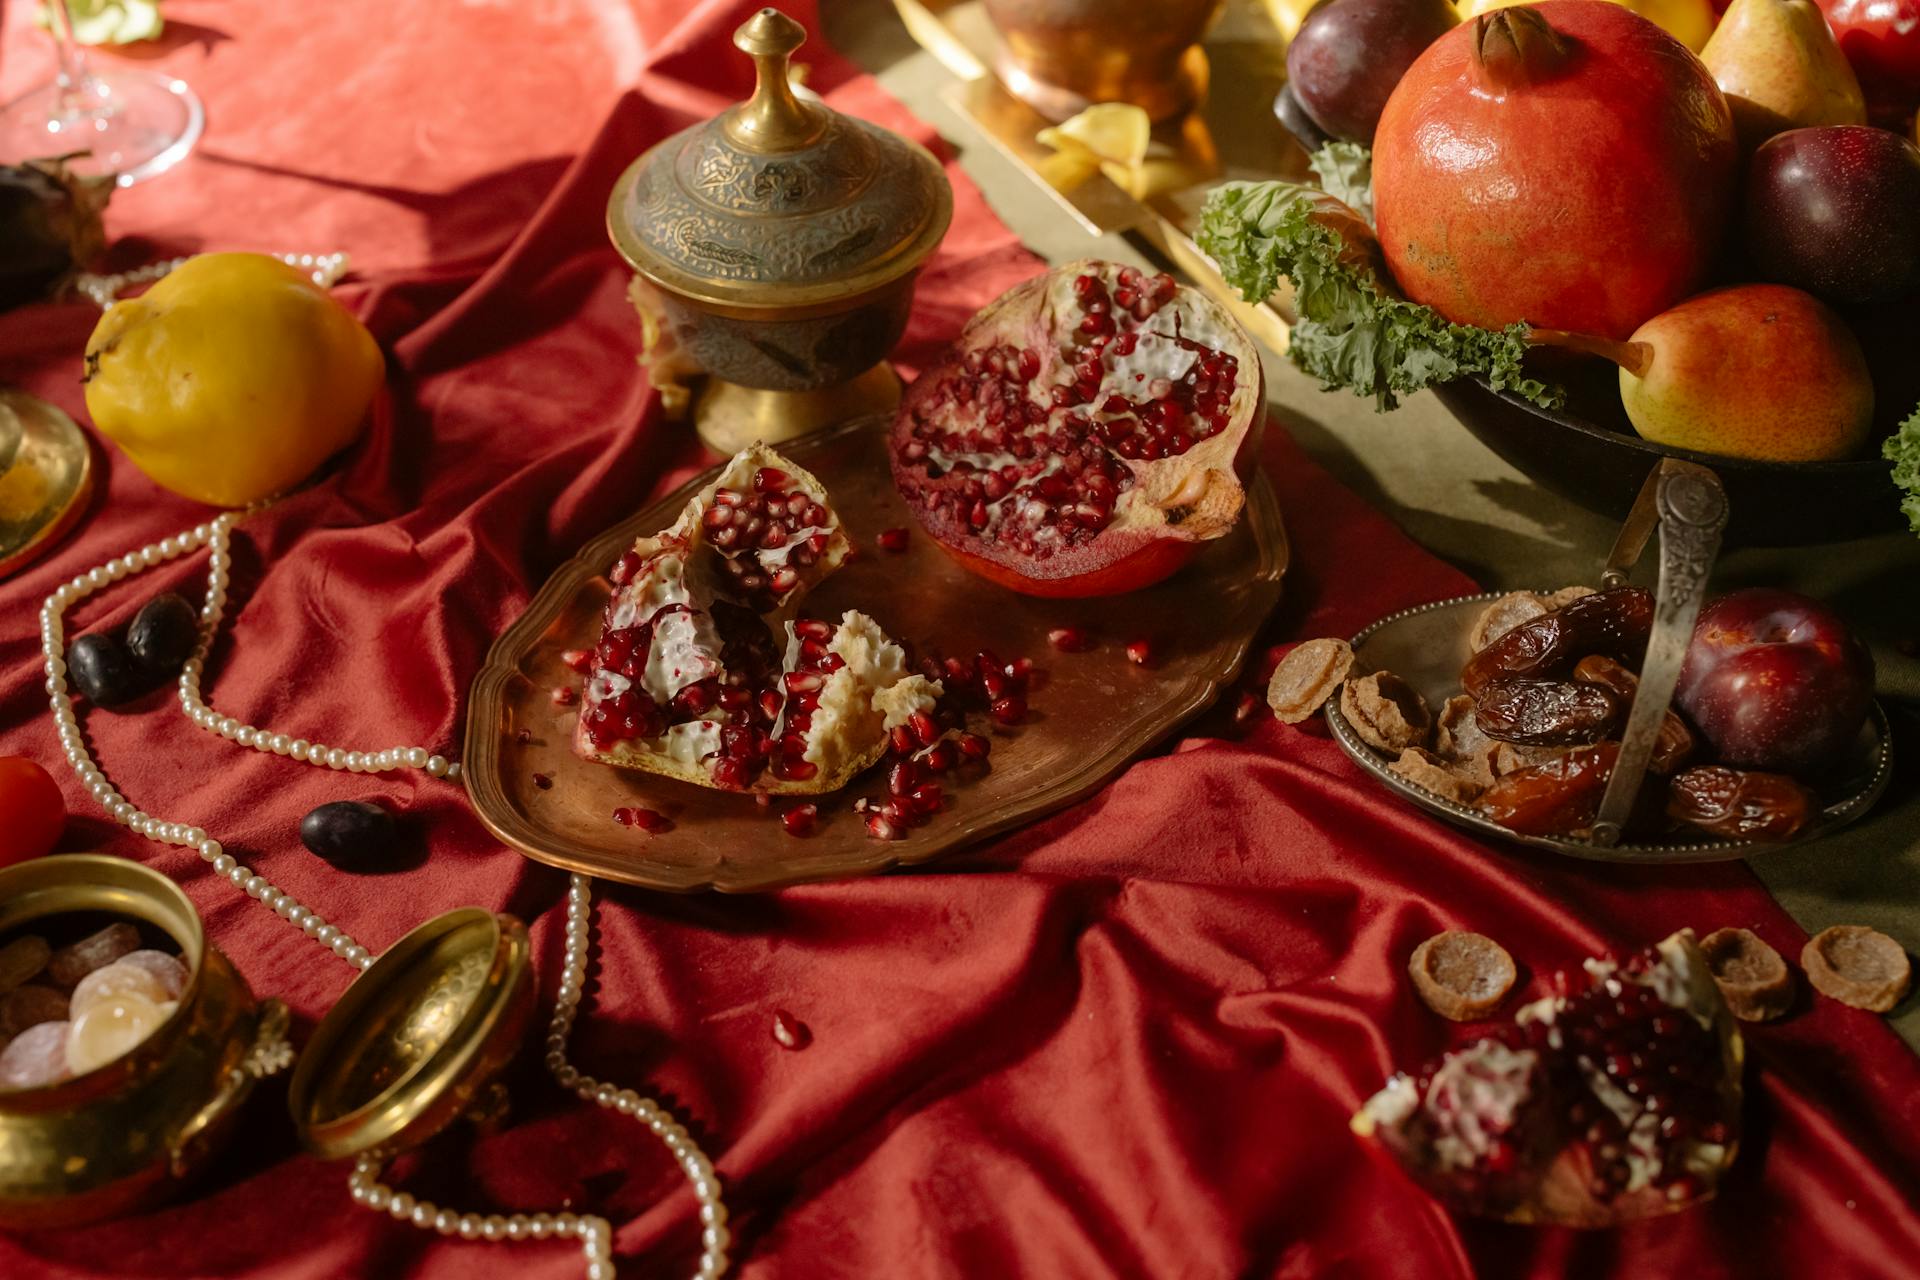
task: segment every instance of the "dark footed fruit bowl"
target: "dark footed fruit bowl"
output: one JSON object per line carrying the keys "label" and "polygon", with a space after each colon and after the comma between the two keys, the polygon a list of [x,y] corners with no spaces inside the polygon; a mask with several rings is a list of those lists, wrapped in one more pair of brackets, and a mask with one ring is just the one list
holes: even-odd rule
{"label": "dark footed fruit bowl", "polygon": [[1681,458],[1714,469],[1726,490],[1731,514],[1724,541],[1731,546],[1780,547],[1828,543],[1901,530],[1907,527],[1889,465],[1873,451],[1866,457],[1841,461],[1805,463],[1764,462],[1714,455],[1656,444],[1635,435],[1620,406],[1616,371],[1597,363],[1554,369],[1550,376],[1567,389],[1568,403],[1562,411],[1545,410],[1509,393],[1495,392],[1479,380],[1464,380],[1435,389],[1440,400],[1468,431],[1509,464],[1550,491],[1586,509],[1619,521],[1624,518],[1651,470],[1665,457]]}

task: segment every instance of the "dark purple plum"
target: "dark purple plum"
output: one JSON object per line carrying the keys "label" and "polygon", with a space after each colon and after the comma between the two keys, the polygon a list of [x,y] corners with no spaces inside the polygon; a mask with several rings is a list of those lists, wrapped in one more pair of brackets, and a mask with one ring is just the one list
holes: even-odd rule
{"label": "dark purple plum", "polygon": [[1749,169],[1746,192],[1746,240],[1755,267],[1765,279],[1797,287],[1837,303],[1866,303],[1898,297],[1920,281],[1920,149],[1896,133],[1868,126],[1840,125],[1795,129],[1774,136],[1756,151]]}
{"label": "dark purple plum", "polygon": [[1338,139],[1370,145],[1385,104],[1407,68],[1435,40],[1458,23],[1457,13],[1445,0],[1325,0],[1308,13],[1287,52],[1288,81],[1302,109],[1322,130]]}

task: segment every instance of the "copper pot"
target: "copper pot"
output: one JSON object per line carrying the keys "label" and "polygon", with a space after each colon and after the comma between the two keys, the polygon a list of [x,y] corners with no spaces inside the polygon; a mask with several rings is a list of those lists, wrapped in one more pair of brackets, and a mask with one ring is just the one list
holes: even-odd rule
{"label": "copper pot", "polygon": [[1219,0],[984,0],[986,12],[1002,39],[994,70],[1009,90],[1051,120],[1062,120],[1097,102],[1123,102],[1142,107],[1155,122],[1180,115],[1199,103],[1206,89],[1206,59],[1197,44],[1224,4]]}

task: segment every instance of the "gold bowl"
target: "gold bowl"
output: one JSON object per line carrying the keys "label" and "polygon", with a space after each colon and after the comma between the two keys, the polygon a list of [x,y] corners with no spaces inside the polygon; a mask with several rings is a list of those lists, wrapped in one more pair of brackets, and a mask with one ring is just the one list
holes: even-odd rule
{"label": "gold bowl", "polygon": [[772,9],[762,9],[735,33],[735,44],[755,60],[758,81],[752,98],[655,145],[633,162],[614,184],[606,215],[611,241],[637,274],[633,298],[644,323],[643,363],[665,396],[688,374],[708,375],[692,413],[703,440],[725,455],[755,441],[772,443],[895,404],[900,383],[885,359],[905,329],[917,270],[943,237],[952,216],[952,193],[939,162],[918,144],[794,93],[788,62],[806,36],[800,24]]}
{"label": "gold bowl", "polygon": [[1207,87],[1207,60],[1197,44],[1224,5],[1224,0],[1156,0],[1121,3],[1117,0],[985,0],[985,9],[1001,40],[994,71],[1009,91],[1051,120],[1064,120],[1095,103],[1116,102],[1140,106],[1156,123],[1182,114],[1201,102]]}
{"label": "gold bowl", "polygon": [[0,1093],[0,1228],[57,1227],[98,1221],[153,1204],[176,1190],[207,1164],[257,1080],[286,1065],[286,1009],[275,999],[257,1003],[247,984],[222,953],[207,942],[198,914],[173,881],[137,863],[94,853],[45,857],[0,870],[0,936],[36,920],[79,912],[102,912],[152,925],[174,939],[191,976],[172,1016],[129,1053],[90,1072],[48,1086]]}

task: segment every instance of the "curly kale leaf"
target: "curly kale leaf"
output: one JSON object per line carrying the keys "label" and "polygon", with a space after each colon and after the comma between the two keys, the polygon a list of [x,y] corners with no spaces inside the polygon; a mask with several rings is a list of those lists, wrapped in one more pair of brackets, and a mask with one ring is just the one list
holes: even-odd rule
{"label": "curly kale leaf", "polygon": [[1920,409],[1916,409],[1883,444],[1883,456],[1893,464],[1892,473],[1895,483],[1905,491],[1901,509],[1907,516],[1914,532],[1920,535]]}
{"label": "curly kale leaf", "polygon": [[1212,189],[1203,209],[1198,244],[1218,265],[1225,280],[1251,302],[1265,300],[1283,277],[1293,282],[1296,300],[1290,359],[1329,390],[1344,387],[1358,395],[1373,396],[1380,411],[1396,408],[1399,397],[1441,383],[1475,375],[1544,407],[1557,408],[1565,401],[1563,393],[1523,371],[1529,329],[1520,323],[1497,331],[1453,324],[1431,309],[1396,296],[1384,282],[1389,278],[1371,229],[1357,211],[1326,193],[1297,184],[1276,181],[1227,183]]}

